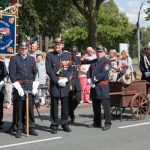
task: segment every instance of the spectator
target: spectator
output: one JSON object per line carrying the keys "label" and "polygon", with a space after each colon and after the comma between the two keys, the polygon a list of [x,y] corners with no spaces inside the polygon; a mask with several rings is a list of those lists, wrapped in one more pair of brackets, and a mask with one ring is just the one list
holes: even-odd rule
{"label": "spectator", "polygon": [[[134,80],[135,80],[133,72],[132,60],[128,53],[128,51],[124,50],[123,51],[122,49],[121,54],[119,61],[119,65],[120,75],[121,76],[119,80],[117,81],[122,82],[122,80],[124,84],[129,84]],[[128,81],[126,80],[129,79]],[[124,83],[127,82],[129,83]]]}
{"label": "spectator", "polygon": [[[79,77],[81,89],[81,100],[80,104],[85,102],[86,103],[92,103],[90,100],[90,87],[87,83],[87,72],[89,68],[89,65],[87,64],[82,64],[80,67],[79,73]],[[81,52],[81,57],[82,59],[86,59],[88,56],[89,55],[85,52],[83,52],[82,54]]]}
{"label": "spectator", "polygon": [[39,88],[38,93],[41,104],[41,105],[45,105],[46,97],[46,88],[45,90],[47,76],[45,66],[45,61],[43,59],[43,55],[41,54],[37,54],[36,59],[37,60],[36,65],[38,70],[37,79],[35,80],[39,81]]}

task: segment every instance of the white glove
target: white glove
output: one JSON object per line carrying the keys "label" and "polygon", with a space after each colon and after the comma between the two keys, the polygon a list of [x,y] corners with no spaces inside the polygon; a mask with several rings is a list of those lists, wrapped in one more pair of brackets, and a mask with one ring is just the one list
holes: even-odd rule
{"label": "white glove", "polygon": [[17,81],[12,84],[14,87],[18,92],[19,96],[23,97],[25,95],[24,91],[21,86],[19,82]]}
{"label": "white glove", "polygon": [[65,77],[66,78],[62,78],[63,82],[67,83],[68,81],[69,80]]}
{"label": "white glove", "polygon": [[1,91],[5,83],[3,80],[0,82],[0,91]]}
{"label": "white glove", "polygon": [[95,84],[93,84],[91,79],[88,79],[87,81],[89,86],[92,88],[96,87],[95,86]]}
{"label": "white glove", "polygon": [[62,78],[58,80],[58,85],[62,87],[65,87],[67,82],[68,82],[68,80],[65,76],[65,78]]}
{"label": "white glove", "polygon": [[61,79],[58,80],[58,85],[61,87],[65,87],[66,86],[66,82],[65,82]]}
{"label": "white glove", "polygon": [[32,88],[32,94],[35,95],[38,93],[39,82],[37,81],[33,81]]}
{"label": "white glove", "polygon": [[87,81],[88,85],[91,85],[92,83],[92,81],[90,77]]}
{"label": "white glove", "polygon": [[150,72],[145,72],[145,77],[148,77],[146,78],[150,77]]}

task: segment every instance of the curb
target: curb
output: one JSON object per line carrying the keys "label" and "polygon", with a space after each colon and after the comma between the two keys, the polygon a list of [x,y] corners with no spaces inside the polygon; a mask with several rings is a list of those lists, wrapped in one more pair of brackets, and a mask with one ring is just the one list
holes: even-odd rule
{"label": "curb", "polygon": [[[13,113],[13,106],[12,104],[11,108],[7,109],[8,108],[2,108],[4,109],[4,113],[3,117],[11,117]],[[50,107],[46,105],[42,106],[41,105],[39,109],[38,107],[38,109],[41,115],[45,113],[50,113]],[[82,104],[81,104],[76,108],[79,109],[92,107],[92,104],[84,103]],[[34,110],[34,114],[37,115],[38,115],[36,108]],[[60,105],[59,108],[61,107]]]}

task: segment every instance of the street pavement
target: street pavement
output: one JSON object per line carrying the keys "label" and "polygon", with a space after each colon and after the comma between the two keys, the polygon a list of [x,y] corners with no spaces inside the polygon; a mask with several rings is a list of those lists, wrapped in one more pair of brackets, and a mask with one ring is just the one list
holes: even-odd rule
{"label": "street pavement", "polygon": [[[70,133],[63,132],[61,126],[60,126],[57,134],[52,134],[49,127],[50,123],[49,118],[49,108],[43,107],[40,110],[41,113],[44,120],[41,122],[37,114],[35,115],[36,119],[36,123],[37,131],[39,134],[37,137],[33,136],[26,137],[26,135],[22,133],[22,138],[16,139],[14,135],[11,135],[5,132],[9,129],[11,123],[11,111],[8,113],[5,112],[9,110],[5,110],[4,123],[4,130],[1,131],[0,136],[0,149],[9,150],[67,150],[148,150],[150,146],[150,116],[148,116],[143,120],[136,120],[132,119],[129,109],[124,113],[122,121],[120,121],[120,118],[112,118],[112,125],[111,130],[103,131],[99,128],[87,128],[92,123],[93,117],[93,113],[91,104],[84,104],[79,106],[76,112],[76,123],[69,126],[73,131]],[[104,119],[103,122],[104,124]]]}

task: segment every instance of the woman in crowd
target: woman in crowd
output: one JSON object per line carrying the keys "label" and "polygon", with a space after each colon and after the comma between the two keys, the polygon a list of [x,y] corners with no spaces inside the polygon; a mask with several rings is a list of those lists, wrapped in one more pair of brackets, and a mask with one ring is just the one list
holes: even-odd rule
{"label": "woman in crowd", "polygon": [[37,60],[36,65],[38,70],[37,79],[39,82],[40,83],[39,88],[39,93],[38,91],[40,101],[41,103],[39,104],[44,105],[45,105],[46,99],[46,88],[45,90],[47,76],[45,66],[45,62],[43,58],[43,55],[41,54],[37,54],[36,59]]}
{"label": "woman in crowd", "polygon": [[[89,68],[89,65],[87,64],[82,64],[80,67],[79,76],[81,91],[81,102],[79,103],[93,103],[89,100],[90,98],[89,96],[90,92],[90,87],[87,83],[87,72]],[[85,59],[89,56],[88,55],[86,52],[82,52],[81,54],[81,58],[84,59]]]}
{"label": "woman in crowd", "polygon": [[126,79],[129,79],[129,77],[131,81],[135,80],[133,72],[132,60],[128,53],[128,51],[124,50],[122,50],[121,53],[119,61],[119,67],[121,79],[120,77],[119,81],[121,81],[121,80],[124,75]]}

